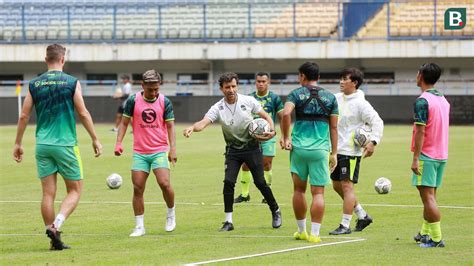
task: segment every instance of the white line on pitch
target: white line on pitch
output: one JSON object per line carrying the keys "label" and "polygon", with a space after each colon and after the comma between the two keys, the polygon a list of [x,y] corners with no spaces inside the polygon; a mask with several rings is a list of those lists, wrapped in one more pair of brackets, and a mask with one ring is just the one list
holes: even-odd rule
{"label": "white line on pitch", "polygon": [[293,251],[309,249],[327,246],[349,243],[363,241],[366,239],[352,239],[354,240],[349,240],[337,242],[320,244],[301,247],[285,249],[255,254],[241,256],[235,257],[227,258],[197,262],[185,264],[186,265],[198,265],[214,263],[221,262],[251,258],[276,254],[289,252]]}
{"label": "white line on pitch", "polygon": [[[412,208],[423,208],[423,205],[413,205],[391,204],[376,204],[364,203],[364,206],[383,207],[389,207]],[[110,201],[80,201],[80,204],[125,204],[129,205],[132,202]],[[222,206],[224,203],[207,203],[203,202],[199,203],[195,202],[176,202],[177,205],[191,205],[196,206],[200,205],[217,206]],[[474,210],[474,207],[468,206],[457,206],[441,205],[437,208],[456,209],[467,209]],[[9,200],[1,201],[0,199],[0,203],[39,203],[42,201],[15,201]],[[158,205],[162,205],[166,202],[145,202],[145,204]],[[244,203],[244,205],[257,206],[262,206],[265,204],[257,203]],[[326,206],[340,206],[341,204],[330,203]],[[289,205],[281,202],[280,206],[284,206]],[[61,203],[61,201],[55,201],[55,203]]]}
{"label": "white line on pitch", "polygon": [[[224,238],[265,238],[269,239],[274,238],[280,238],[293,239],[292,235],[277,235],[273,236],[269,235],[233,235],[211,234],[193,234],[193,236],[198,237]],[[68,233],[67,236],[78,236],[83,237],[90,236],[94,237],[95,236],[99,237],[110,236],[122,236],[128,238],[128,233],[105,234],[97,233],[99,234],[89,233]],[[10,234],[6,233],[0,233],[0,237],[23,237],[42,236],[46,235],[42,233],[14,233]],[[148,234],[144,236],[145,238],[162,237],[164,238],[169,237],[189,237],[189,234]],[[357,237],[332,236],[331,236],[325,236],[321,239],[334,239],[353,240],[360,239]]]}

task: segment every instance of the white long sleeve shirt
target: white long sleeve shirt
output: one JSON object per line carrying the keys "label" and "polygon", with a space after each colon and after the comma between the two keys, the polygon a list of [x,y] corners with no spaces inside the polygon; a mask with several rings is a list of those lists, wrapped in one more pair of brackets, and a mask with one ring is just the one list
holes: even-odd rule
{"label": "white long sleeve shirt", "polygon": [[370,140],[379,144],[382,138],[384,125],[382,120],[376,111],[366,99],[362,90],[356,90],[356,92],[350,95],[346,95],[343,93],[338,93],[335,95],[338,103],[339,109],[338,132],[338,146],[337,153],[340,154],[350,156],[361,156],[363,149],[359,146],[354,144],[354,132],[358,127],[365,126],[371,129]]}

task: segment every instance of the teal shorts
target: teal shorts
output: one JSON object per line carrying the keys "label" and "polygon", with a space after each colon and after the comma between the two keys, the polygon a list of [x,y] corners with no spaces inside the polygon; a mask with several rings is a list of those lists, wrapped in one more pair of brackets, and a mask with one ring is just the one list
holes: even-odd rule
{"label": "teal shorts", "polygon": [[263,156],[270,157],[274,157],[276,153],[276,142],[272,141],[271,142],[267,141],[265,142],[261,142],[262,152],[263,152]]}
{"label": "teal shorts", "polygon": [[331,183],[330,179],[329,168],[329,155],[327,151],[323,150],[311,150],[297,149],[293,148],[293,149],[290,153],[290,169],[291,173],[297,174],[301,180],[306,181],[308,176],[310,177],[310,184],[314,186],[325,186]]}
{"label": "teal shorts", "polygon": [[38,177],[41,179],[45,177],[58,172],[64,178],[70,180],[79,180],[83,179],[83,171],[82,162],[78,146],[64,146],[46,145],[38,144],[36,147],[35,158],[36,156]]}
{"label": "teal shorts", "polygon": [[442,185],[442,180],[447,160],[436,160],[420,154],[419,163],[419,170],[422,175],[417,175],[413,173],[412,178],[412,186],[421,186],[434,187],[438,188]]}
{"label": "teal shorts", "polygon": [[133,159],[132,170],[137,171],[143,171],[149,173],[151,169],[152,170],[156,169],[157,168],[165,168],[169,169],[170,167],[168,159],[168,153],[166,152],[158,152],[160,153],[146,154],[133,153]]}

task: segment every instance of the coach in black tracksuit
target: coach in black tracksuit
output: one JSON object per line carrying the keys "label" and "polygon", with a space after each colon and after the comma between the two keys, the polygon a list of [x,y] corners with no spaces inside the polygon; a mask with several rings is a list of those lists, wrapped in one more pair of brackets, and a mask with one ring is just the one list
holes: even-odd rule
{"label": "coach in black tracksuit", "polygon": [[[238,76],[234,73],[224,73],[219,79],[220,89],[225,97],[212,106],[201,121],[199,121],[184,130],[183,135],[188,138],[193,132],[200,132],[209,125],[214,122],[219,121],[222,127],[224,138],[226,142],[225,165],[225,174],[223,194],[224,194],[225,217],[225,221],[220,231],[230,231],[234,229],[232,220],[234,188],[241,165],[244,163],[248,166],[253,176],[255,185],[260,191],[267,202],[272,213],[272,224],[273,228],[279,228],[282,222],[281,213],[274,197],[271,189],[266,183],[264,178],[263,163],[263,157],[259,142],[267,140],[271,138],[275,135],[274,126],[272,119],[263,109],[255,98],[237,93],[238,89]],[[271,132],[255,138],[251,137],[248,132],[248,126],[253,119],[253,113],[269,122]]]}

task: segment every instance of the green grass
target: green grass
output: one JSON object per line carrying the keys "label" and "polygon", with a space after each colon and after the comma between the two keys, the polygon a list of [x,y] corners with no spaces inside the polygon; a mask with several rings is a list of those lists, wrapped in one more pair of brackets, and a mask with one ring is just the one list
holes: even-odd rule
{"label": "green grass", "polygon": [[[146,207],[145,216],[146,236],[132,239],[128,236],[135,224],[131,205],[132,185],[130,180],[131,152],[131,134],[126,134],[125,156],[113,157],[115,134],[109,131],[110,125],[97,125],[97,132],[104,146],[104,155],[95,159],[86,131],[79,126],[80,145],[85,171],[83,196],[77,209],[63,226],[63,240],[74,248],[63,252],[48,251],[49,241],[45,235],[39,208],[41,189],[36,173],[34,157],[34,127],[28,127],[24,140],[25,158],[21,164],[15,164],[11,155],[15,134],[15,126],[0,127],[0,151],[2,155],[0,185],[0,264],[171,264],[175,265],[308,246],[307,242],[293,240],[291,236],[296,229],[291,203],[292,189],[287,152],[279,150],[274,161],[274,183],[272,188],[283,212],[283,226],[277,230],[271,229],[271,217],[267,206],[259,204],[261,197],[255,187],[251,187],[251,204],[235,205],[234,216],[235,232],[217,233],[223,219],[222,191],[224,142],[220,128],[213,126],[187,140],[181,134],[184,125],[177,125],[178,164],[172,170],[172,183],[175,190],[177,206],[177,230],[171,233],[164,232],[166,210],[159,187],[153,179],[149,180],[145,195]],[[360,201],[374,218],[374,223],[362,232],[349,235],[366,241],[322,247],[228,262],[226,264],[406,264],[473,264],[474,258],[473,152],[473,127],[450,127],[450,155],[443,185],[438,194],[438,204],[444,206],[464,206],[469,208],[441,208],[443,236],[448,247],[442,249],[420,249],[411,238],[419,230],[422,220],[421,202],[415,188],[411,186],[411,154],[409,150],[411,128],[407,126],[387,126],[381,145],[377,147],[374,157],[363,161],[357,193]],[[330,186],[326,190],[326,210],[322,228],[323,243],[339,242],[345,239],[329,238],[328,232],[337,227],[341,218],[341,201]],[[392,192],[386,195],[377,195],[373,188],[374,181],[381,176],[389,177],[393,184]],[[105,179],[112,171],[124,176],[124,185],[118,190],[109,190],[105,184]],[[65,194],[63,182],[59,179],[57,200],[61,200]],[[394,206],[375,206],[370,204],[405,205],[412,207]],[[241,189],[236,185],[236,197]]]}

